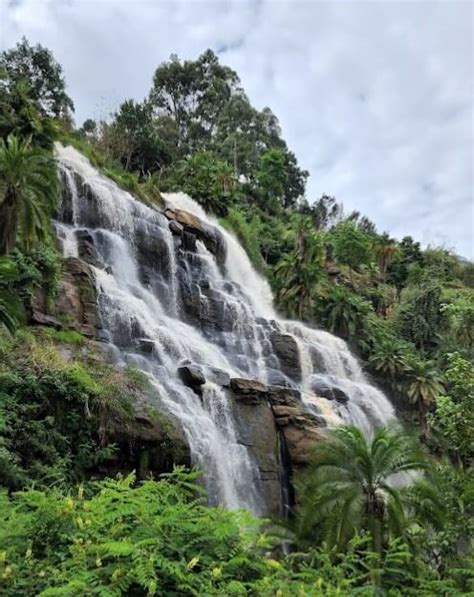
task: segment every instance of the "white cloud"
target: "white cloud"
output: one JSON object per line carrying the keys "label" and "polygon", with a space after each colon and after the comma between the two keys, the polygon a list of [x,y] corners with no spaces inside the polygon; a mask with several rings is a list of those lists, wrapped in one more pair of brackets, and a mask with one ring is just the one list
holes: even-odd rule
{"label": "white cloud", "polygon": [[221,52],[222,61],[236,69],[253,103],[260,107],[269,105],[280,118],[285,138],[303,166],[312,172],[307,194],[312,200],[324,192],[341,199],[348,209],[358,209],[395,236],[410,234],[426,243],[443,243],[472,258],[473,196],[473,123],[472,100],[473,72],[473,5],[468,2],[282,2],[237,0],[233,2],[166,2],[103,0],[72,0],[66,1],[11,0],[0,5],[0,48],[10,47],[23,35],[50,47],[64,67],[79,122],[89,116],[103,117],[127,97],[143,98],[149,90],[154,69],[172,53],[191,59],[208,47]]}

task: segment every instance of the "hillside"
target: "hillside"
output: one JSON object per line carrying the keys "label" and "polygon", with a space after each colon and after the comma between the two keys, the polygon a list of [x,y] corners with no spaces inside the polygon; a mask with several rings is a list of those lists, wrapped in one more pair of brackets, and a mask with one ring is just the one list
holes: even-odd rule
{"label": "hillside", "polygon": [[307,177],[281,135],[278,120],[268,107],[259,112],[249,103],[237,75],[208,50],[195,61],[173,59],[157,67],[149,96],[142,102],[126,101],[106,123],[89,120],[75,128],[61,68],[49,51],[25,41],[2,55],[0,147],[0,476],[3,506],[0,536],[0,588],[4,595],[196,595],[288,595],[384,594],[389,595],[469,594],[473,589],[471,540],[474,372],[474,265],[439,247],[422,248],[413,238],[393,239],[359,212],[347,214],[336,198],[324,196],[310,203],[304,196]]}

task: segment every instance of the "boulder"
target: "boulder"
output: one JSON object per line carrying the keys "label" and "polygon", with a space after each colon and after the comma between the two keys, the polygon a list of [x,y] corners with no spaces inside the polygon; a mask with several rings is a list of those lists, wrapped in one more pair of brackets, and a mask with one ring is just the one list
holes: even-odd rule
{"label": "boulder", "polygon": [[223,265],[226,255],[226,246],[221,234],[216,228],[208,224],[193,214],[183,210],[171,208],[165,208],[164,214],[170,221],[174,221],[181,225],[185,233],[185,244],[189,247],[190,241],[186,237],[186,233],[202,241],[210,252],[214,254],[218,263]]}
{"label": "boulder", "polygon": [[273,349],[280,362],[281,369],[285,375],[296,381],[300,381],[302,376],[299,351],[297,343],[293,336],[288,334],[284,334],[277,332],[273,332],[270,337]]}
{"label": "boulder", "polygon": [[178,374],[183,383],[188,386],[194,388],[205,384],[206,380],[202,371],[200,368],[194,365],[184,365],[177,369]]}
{"label": "boulder", "polygon": [[328,384],[322,380],[317,379],[312,381],[311,389],[315,394],[328,400],[335,400],[341,403],[347,403],[349,399],[348,395],[341,388],[334,386]]}

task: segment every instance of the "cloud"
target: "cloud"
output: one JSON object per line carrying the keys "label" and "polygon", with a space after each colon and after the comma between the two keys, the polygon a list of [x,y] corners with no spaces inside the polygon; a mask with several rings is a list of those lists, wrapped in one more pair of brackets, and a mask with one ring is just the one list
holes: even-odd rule
{"label": "cloud", "polygon": [[12,46],[23,35],[50,47],[64,67],[79,122],[90,116],[103,118],[127,97],[143,98],[149,90],[155,67],[172,53],[190,59],[209,47],[220,53],[222,61],[236,69],[252,102],[258,107],[270,106],[280,119],[285,139],[311,174],[307,195],[312,200],[324,193],[335,195],[349,210],[356,209],[372,218],[380,228],[398,237],[410,234],[428,244],[441,243],[472,259],[473,189],[473,123],[472,100],[473,72],[473,5],[465,2],[298,2],[252,1],[195,2],[99,1],[78,0],[42,2],[35,0],[16,1],[0,4],[0,48]]}

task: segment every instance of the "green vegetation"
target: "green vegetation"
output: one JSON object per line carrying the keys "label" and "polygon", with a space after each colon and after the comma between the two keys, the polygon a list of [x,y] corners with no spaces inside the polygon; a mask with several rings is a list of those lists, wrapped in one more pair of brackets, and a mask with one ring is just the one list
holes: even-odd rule
{"label": "green vegetation", "polygon": [[[423,248],[409,236],[397,242],[356,211],[348,215],[334,197],[325,195],[310,204],[304,197],[307,175],[283,140],[277,118],[269,108],[255,110],[242,90],[238,75],[208,50],[195,61],[181,61],[175,56],[157,68],[148,97],[142,102],[127,100],[107,122],[85,121],[78,130],[72,124],[73,103],[67,94],[62,69],[48,50],[24,41],[0,56],[0,487],[0,593],[7,595],[249,595],[280,597],[288,595],[378,595],[397,596],[466,595],[474,593],[473,557],[474,267],[444,248]],[[380,428],[369,441],[357,429],[341,428],[315,447],[313,464],[299,478],[299,502],[289,521],[257,522],[246,513],[207,507],[195,474],[179,470],[158,480],[143,480],[143,475],[107,479],[136,465],[116,432],[129,424],[134,400],[148,382],[138,371],[113,369],[76,330],[25,329],[25,317],[39,297],[47,304],[54,301],[61,279],[61,263],[48,222],[57,199],[57,172],[52,150],[55,139],[73,145],[115,182],[147,203],[161,204],[161,191],[185,190],[238,236],[256,268],[270,279],[280,311],[331,331],[348,341],[369,373],[391,391],[403,421],[413,432]],[[172,424],[153,411],[149,416],[165,429]],[[415,482],[399,484],[401,474],[414,473]],[[282,541],[291,546],[286,556]]]}

